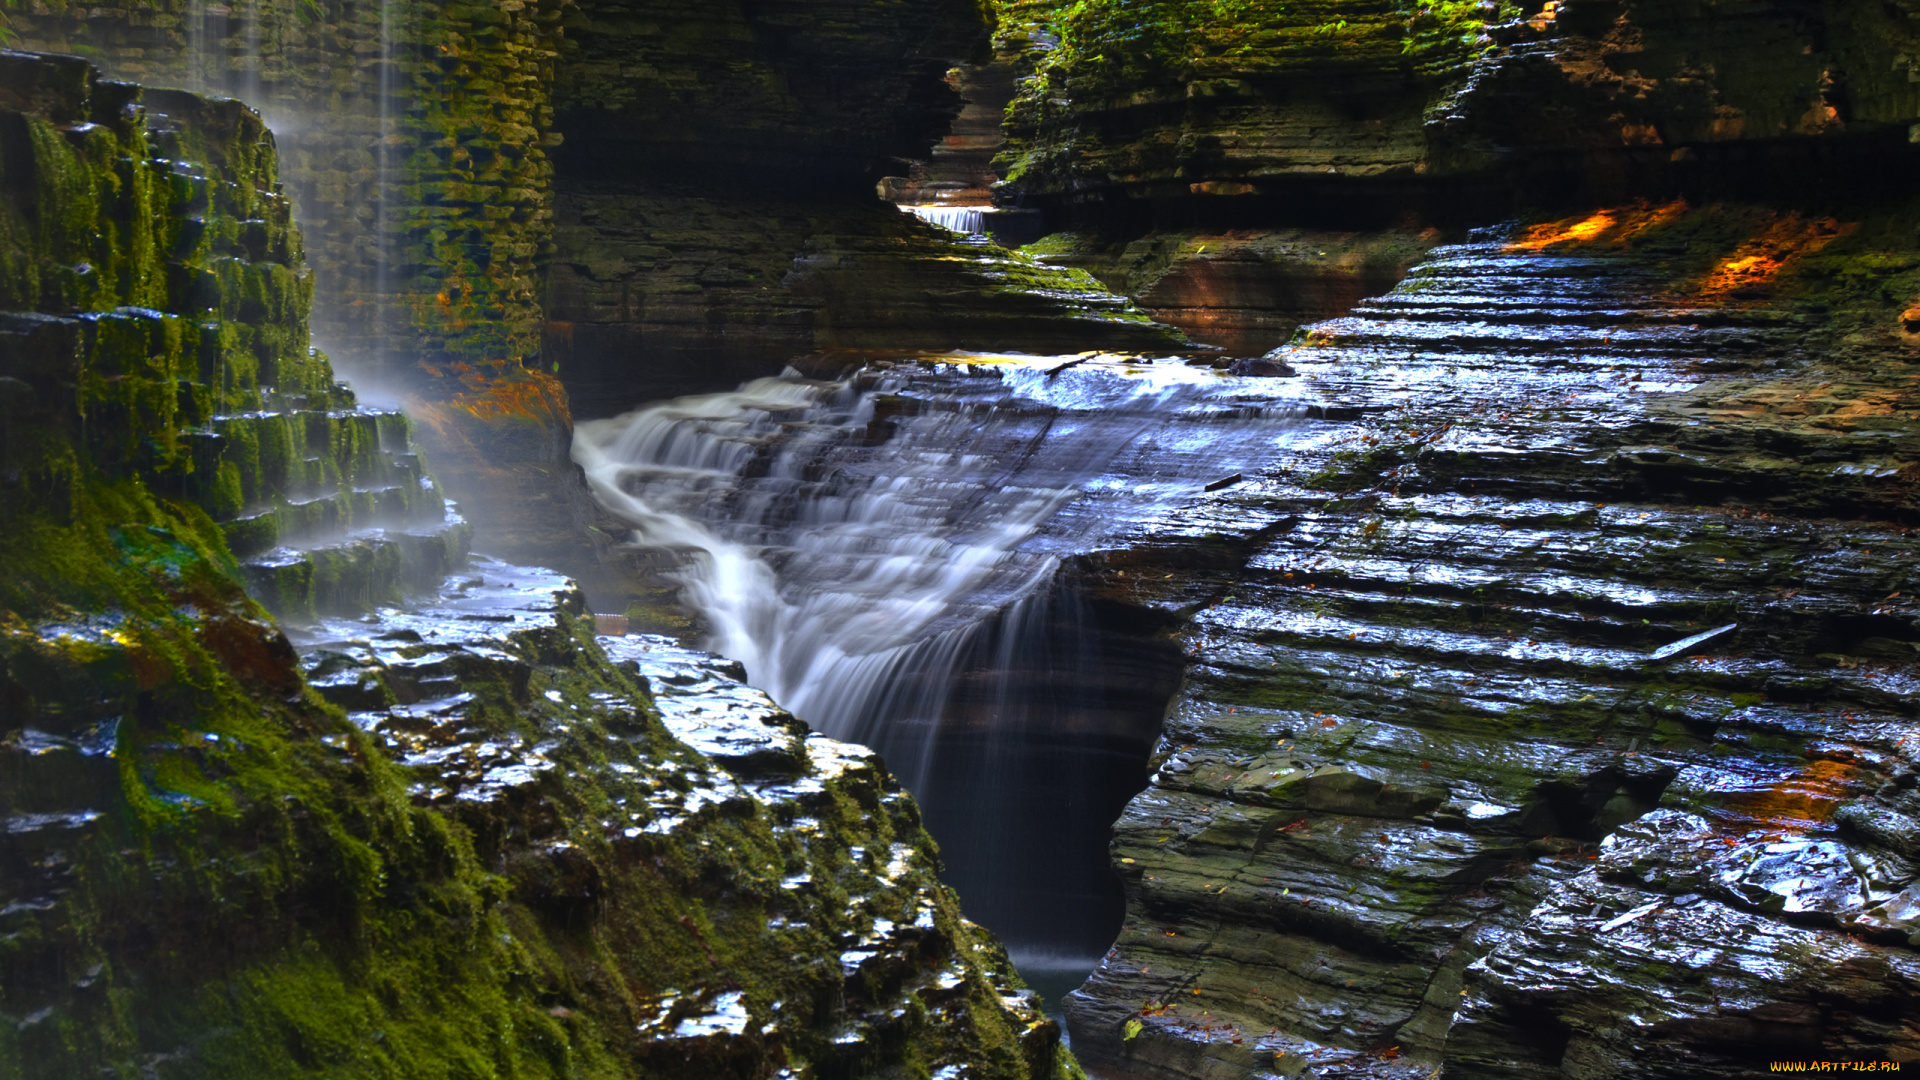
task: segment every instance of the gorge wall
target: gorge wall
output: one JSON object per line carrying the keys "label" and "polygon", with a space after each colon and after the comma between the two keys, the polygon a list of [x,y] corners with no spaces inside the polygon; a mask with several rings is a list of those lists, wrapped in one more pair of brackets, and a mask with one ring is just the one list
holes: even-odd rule
{"label": "gorge wall", "polygon": [[111,7],[37,3],[8,12],[18,47],[83,55],[125,81],[239,98],[268,118],[280,142],[284,183],[302,221],[320,299],[312,327],[317,341],[359,374],[402,377],[417,360],[494,361],[536,353],[541,321],[541,271],[551,250],[551,86],[564,4],[358,2],[205,4],[189,0],[162,0]]}
{"label": "gorge wall", "polygon": [[1280,353],[1327,416],[1264,476],[1196,509],[1186,527],[1242,554],[1219,571],[1196,573],[1186,537],[1143,536],[1090,569],[1113,598],[1194,614],[1182,637],[1192,663],[1154,758],[1158,773],[1116,825],[1113,859],[1128,883],[1128,925],[1093,979],[1068,999],[1075,1051],[1095,1074],[1135,1077],[1261,1076],[1747,1076],[1779,1060],[1913,1061],[1911,857],[1900,825],[1912,752],[1910,571],[1913,336],[1902,315],[1920,289],[1909,200],[1836,222],[1751,207],[1631,206],[1437,247],[1403,284]]}
{"label": "gorge wall", "polygon": [[[999,200],[1041,210],[1062,230],[1033,249],[1048,260],[1086,267],[1154,313],[1237,350],[1271,345],[1327,419],[1255,485],[1236,485],[1172,536],[1145,534],[1087,569],[1114,600],[1193,616],[1181,639],[1193,662],[1155,755],[1156,777],[1115,826],[1114,867],[1128,882],[1128,925],[1093,979],[1068,999],[1076,1052],[1097,1076],[1738,1076],[1787,1060],[1915,1061],[1910,854],[1902,837],[1913,718],[1903,691],[1916,631],[1903,603],[1911,520],[1906,472],[1916,300],[1912,197],[1914,13],[1897,5],[1569,3],[1542,10],[1477,9],[1467,50],[1422,52],[1417,29],[1389,7],[1274,5],[1251,36],[1224,12],[1173,4],[1128,24],[1117,5],[1036,12],[1031,78],[1010,115]],[[1394,252],[1412,272],[1386,295],[1316,317],[1311,306],[1372,252]],[[1243,553],[1210,579],[1192,550],[1194,533]],[[1236,56],[1214,44],[1265,36],[1271,43]],[[1463,230],[1517,214],[1539,226]]]}
{"label": "gorge wall", "polygon": [[1897,193],[1919,111],[1910,62],[1920,30],[1908,6],[1867,4],[1654,4],[1576,0],[1555,4],[1310,4],[1005,5],[994,68],[1018,79],[997,163],[1007,178],[993,198],[1045,216],[1054,232],[1036,252],[1049,264],[1082,267],[1153,315],[1231,353],[1255,354],[1389,286],[1444,229],[1631,199],[1774,199],[1799,204]]}
{"label": "gorge wall", "polygon": [[555,574],[466,556],[468,531],[418,465],[403,414],[361,406],[306,341],[309,280],[265,125],[239,102],[104,81],[80,59],[0,53],[0,320],[0,716],[0,896],[0,1074],[9,1077],[347,1075],[464,1076],[1077,1075],[992,937],[962,918],[913,805],[869,752],[813,736],[714,658],[640,640],[603,652],[577,588]]}
{"label": "gorge wall", "polygon": [[[565,453],[572,419],[769,373],[803,353],[822,371],[871,355],[955,347],[1182,352],[1179,334],[1303,373],[1273,390],[1314,406],[1295,457],[1196,503],[1188,519],[1071,563],[1103,614],[1190,658],[1143,792],[1115,828],[1128,925],[1068,1011],[1078,1053],[1109,1077],[1738,1075],[1776,1059],[1917,1060],[1909,548],[1916,307],[1916,14],[1907,1],[1410,5],[1382,2],[1004,3],[996,40],[970,3],[521,5],[491,4],[9,9],[22,43],[95,55],[112,73],[249,96],[286,123],[287,191],[276,192],[259,122],[235,104],[127,90],[67,61],[7,61],[6,443],[7,599],[8,820],[7,982],[0,1059],[205,1075],[270,1070],[629,1075],[1071,1075],[1033,1001],[939,883],[917,814],[867,755],[807,736],[772,704],[671,706],[684,687],[751,700],[724,665],[655,642],[593,643],[579,593],[550,574],[479,560],[406,440],[418,434],[497,552],[540,554],[639,616],[675,616],[643,555],[596,561]],[[874,184],[923,154],[969,91],[1013,94],[993,197],[1053,231],[1021,253],[954,238],[874,200]],[[309,287],[321,338],[410,396],[419,424],[359,404],[303,346]],[[420,614],[350,621],[410,590]],[[310,285],[285,194],[313,229]],[[301,661],[242,584],[302,639]]]}

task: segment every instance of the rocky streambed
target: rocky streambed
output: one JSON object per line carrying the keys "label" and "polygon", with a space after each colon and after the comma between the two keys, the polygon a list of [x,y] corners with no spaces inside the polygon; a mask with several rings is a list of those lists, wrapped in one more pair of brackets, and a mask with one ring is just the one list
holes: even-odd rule
{"label": "rocky streambed", "polygon": [[[1302,374],[1285,383],[1326,416],[1265,473],[1211,495],[1180,527],[1147,530],[1083,564],[1100,596],[1184,616],[1189,669],[1153,757],[1154,778],[1116,823],[1112,852],[1129,904],[1121,938],[1066,1008],[1075,1051],[1093,1073],[1118,1077],[1313,1076],[1736,1076],[1781,1060],[1903,1061],[1920,1055],[1915,1012],[1915,780],[1912,483],[1911,345],[1891,297],[1912,285],[1902,231],[1753,211],[1625,208],[1438,248],[1397,288],[1276,352]],[[1838,291],[1865,267],[1886,286],[1879,298]]]}

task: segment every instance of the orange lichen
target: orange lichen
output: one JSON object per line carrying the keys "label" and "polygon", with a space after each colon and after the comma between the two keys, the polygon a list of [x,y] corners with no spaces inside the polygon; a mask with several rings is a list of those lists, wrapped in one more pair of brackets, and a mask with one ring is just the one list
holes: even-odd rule
{"label": "orange lichen", "polygon": [[[1747,236],[1723,254],[1708,272],[1679,291],[1675,299],[1684,303],[1717,304],[1762,299],[1770,286],[1803,259],[1858,228],[1829,218],[1807,218],[1795,213],[1766,217],[1741,229]],[[1673,225],[1693,211],[1685,201],[1675,201],[1661,205],[1643,202],[1534,226],[1508,245],[1506,250],[1539,252],[1554,249],[1603,247],[1629,249],[1657,230]],[[1700,211],[1709,226],[1716,220],[1716,211],[1710,208]]]}
{"label": "orange lichen", "polygon": [[571,423],[564,386],[558,378],[546,372],[521,366],[519,357],[482,366],[456,361],[444,366],[421,364],[422,369],[439,379],[451,381],[457,385],[437,401],[425,400],[413,402],[409,407],[417,413],[437,413],[443,405],[466,413],[482,421],[516,418],[563,426]]}
{"label": "orange lichen", "polygon": [[1920,300],[1918,300],[1910,307],[1901,313],[1899,317],[1902,329],[1908,334],[1920,333]]}
{"label": "orange lichen", "polygon": [[475,393],[463,396],[460,403],[469,413],[482,420],[517,417],[544,422],[566,415],[565,392],[558,379],[544,372],[521,369],[508,378],[487,379],[483,376],[474,377],[478,385]]}

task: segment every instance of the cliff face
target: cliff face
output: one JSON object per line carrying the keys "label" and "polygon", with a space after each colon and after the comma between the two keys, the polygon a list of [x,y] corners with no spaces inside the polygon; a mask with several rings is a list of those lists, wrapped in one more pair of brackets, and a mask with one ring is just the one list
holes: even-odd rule
{"label": "cliff face", "polygon": [[558,246],[550,278],[546,355],[572,391],[581,415],[605,415],[670,394],[729,388],[745,378],[775,373],[794,355],[822,350],[1008,348],[1044,351],[1101,347],[1166,352],[1180,343],[1092,281],[958,238],[900,214],[874,196],[875,181],[927,152],[962,107],[945,74],[986,47],[986,13],[969,2],[919,3],[782,6],[585,4],[572,22],[554,99],[561,133]]}
{"label": "cliff face", "polygon": [[[265,126],[239,103],[104,82],[81,60],[0,54],[0,486],[0,770],[0,965],[0,1074],[8,1077],[305,1075],[711,1077],[911,1071],[1022,1078],[1076,1073],[993,940],[961,917],[915,809],[869,753],[814,737],[711,658],[642,643],[611,659],[593,637],[579,590],[553,573],[465,558],[465,531],[407,448],[404,416],[360,407],[305,342],[306,276]],[[675,702],[655,708],[649,679]]]}
{"label": "cliff face", "polygon": [[568,568],[611,600],[634,586],[600,569],[583,538],[591,518],[567,458],[574,409],[601,416],[662,395],[721,388],[780,370],[796,354],[871,347],[1173,350],[1182,342],[1088,278],[973,244],[904,218],[874,198],[874,180],[927,151],[960,107],[944,72],[983,47],[988,16],[971,0],[820,5],[348,2],[227,8],[173,0],[136,9],[37,6],[10,19],[23,44],[95,56],[116,76],[235,95],[260,107],[281,132],[287,188],[314,248],[315,335],[365,387],[406,402],[447,486],[495,550]]}
{"label": "cliff face", "polygon": [[538,350],[540,269],[550,243],[550,89],[563,2],[420,2],[217,5],[163,0],[120,9],[49,3],[8,13],[21,47],[84,54],[119,79],[239,98],[268,117],[279,138],[284,180],[308,241],[318,299],[313,334],[357,373],[405,376],[416,360],[498,361]]}
{"label": "cliff face", "polygon": [[[1198,213],[1298,224],[1329,215],[1379,222],[1409,211],[1438,218],[1497,214],[1524,199],[1614,198],[1652,191],[1762,190],[1762,179],[1806,193],[1815,163],[1839,153],[1875,154],[1904,141],[1920,110],[1910,72],[1916,13],[1900,4],[1679,4],[1570,0],[1560,4],[1407,5],[1355,2],[1301,4],[1007,5],[1007,18],[1031,25],[1030,78],[1008,114],[1007,198],[1050,207],[1143,200],[1213,206]],[[1785,175],[1752,176],[1761,160]]]}
{"label": "cliff face", "polygon": [[1571,0],[1545,16],[1492,29],[1499,46],[1476,63],[1463,85],[1436,104],[1427,127],[1435,166],[1453,171],[1489,168],[1515,156],[1574,156],[1587,161],[1616,155],[1651,173],[1663,158],[1682,174],[1765,159],[1792,168],[1816,153],[1844,153],[1847,144],[1864,144],[1866,154],[1908,141],[1909,129],[1920,117],[1920,90],[1910,62],[1920,30],[1920,9],[1909,4],[1825,3],[1656,4],[1597,0]]}
{"label": "cliff face", "polygon": [[1243,554],[1237,570],[1169,578],[1178,549],[1151,544],[1114,553],[1096,578],[1116,597],[1196,614],[1183,639],[1193,662],[1155,754],[1156,775],[1115,826],[1114,867],[1128,880],[1128,921],[1114,950],[1067,1005],[1075,1050],[1094,1072],[1139,1077],[1472,1075],[1477,1076],[1747,1076],[1776,1060],[1914,1061],[1913,848],[1905,826],[1912,809],[1911,477],[1912,297],[1920,292],[1910,201],[1835,220],[1748,207],[1626,206],[1435,248],[1398,288],[1273,354],[1303,372],[1297,387],[1330,419],[1304,427],[1287,460],[1187,520]]}
{"label": "cliff face", "polygon": [[1421,15],[1394,3],[1338,0],[1332,2],[1219,4],[1197,0],[1168,0],[1151,4],[1008,4],[1008,21],[1029,26],[1025,62],[1033,71],[1007,115],[1009,144],[1001,162],[1016,193],[1030,203],[1235,197],[1282,192],[1304,194],[1358,180],[1406,179],[1425,169],[1424,110],[1440,89],[1464,70],[1489,11],[1456,18],[1431,14],[1457,5],[1420,6]]}
{"label": "cliff face", "polygon": [[848,0],[832,3],[654,2],[642,5],[586,0],[568,19],[565,57],[554,92],[560,125],[572,140],[561,155],[571,173],[690,178],[700,186],[718,185],[775,195],[823,189],[837,195],[870,186],[898,160],[922,158],[962,105],[943,79],[947,70],[985,47],[985,8],[971,0],[876,3]]}
{"label": "cliff face", "polygon": [[[1407,253],[1409,277],[1379,299],[1339,298],[1271,356],[1304,374],[1288,388],[1321,406],[1283,465],[1193,517],[1245,561],[1213,578],[1184,571],[1177,545],[1118,549],[1090,576],[1114,597],[1196,615],[1181,639],[1193,662],[1155,754],[1155,778],[1115,825],[1114,867],[1128,882],[1127,926],[1093,978],[1067,1001],[1076,1051],[1098,1075],[1133,1076],[1745,1076],[1775,1060],[1914,1061],[1913,994],[1910,707],[1912,619],[1904,603],[1912,490],[1906,476],[1916,283],[1910,196],[1913,14],[1897,5],[1571,3],[1497,12],[1450,68],[1400,63],[1364,46],[1328,54],[1278,10],[1242,22],[1247,55],[1209,53],[1207,26],[1236,18],[1220,4],[1148,8],[1133,27],[1093,6],[1033,5],[1028,91],[1010,111],[1002,201],[1040,207],[1071,229],[1032,249],[1049,261],[1084,267],[1155,314],[1237,350],[1274,343],[1286,311],[1306,313],[1368,249]],[[1538,228],[1483,231],[1429,251],[1408,224],[1490,221],[1520,208]],[[1382,9],[1344,4],[1356,46],[1391,34]],[[1366,62],[1365,98],[1340,103],[1346,76]]]}
{"label": "cliff face", "polygon": [[859,202],[804,202],[716,195],[608,183],[565,188],[560,197],[559,254],[552,272],[546,355],[557,365],[581,415],[612,415],[644,401],[677,394],[729,389],[746,379],[775,374],[794,357],[824,351],[966,348],[1060,352],[1102,347],[1165,355],[1181,347],[1181,339],[1080,270],[1048,266],[1027,255],[961,239],[862,194]]}

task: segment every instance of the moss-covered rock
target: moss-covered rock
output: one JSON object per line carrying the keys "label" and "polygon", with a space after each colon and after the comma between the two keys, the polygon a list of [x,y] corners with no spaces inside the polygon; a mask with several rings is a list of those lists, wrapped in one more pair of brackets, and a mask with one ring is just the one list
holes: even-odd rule
{"label": "moss-covered rock", "polygon": [[[305,341],[305,270],[273,178],[274,148],[256,114],[229,102],[108,85],[80,60],[0,55],[0,180],[34,194],[5,203],[4,262],[13,272],[0,332],[0,789],[0,1076],[734,1077],[891,1075],[1072,1078],[1079,1072],[989,936],[962,917],[912,803],[867,752],[809,737],[795,721],[748,710],[702,756],[663,726],[638,668],[615,666],[594,641],[579,591],[557,575],[486,561],[466,571],[466,534],[409,448],[403,415],[359,408]],[[729,756],[758,733],[795,753]],[[262,605],[289,617],[305,659]],[[114,268],[100,283],[73,267]]]}
{"label": "moss-covered rock", "polygon": [[539,347],[539,272],[550,245],[552,80],[564,2],[281,3],[234,8],[177,0],[102,9],[58,2],[12,11],[9,26],[24,47],[85,55],[119,79],[233,97],[274,119],[289,198],[299,208],[321,294],[314,334],[357,372],[402,377],[416,360],[498,361],[531,354]]}
{"label": "moss-covered rock", "polygon": [[1212,219],[1237,216],[1240,224],[1378,219],[1383,206],[1433,219],[1499,215],[1520,199],[1615,201],[1655,191],[1810,195],[1823,188],[1888,189],[1871,161],[1900,154],[1920,110],[1909,75],[1916,44],[1912,9],[1876,3],[1717,5],[1574,0],[1558,3],[1233,2],[1178,0],[1148,5],[1019,0],[1002,4],[1001,54],[1025,79],[1007,114],[1001,199],[1094,217],[1122,214],[1103,203],[1214,204]]}
{"label": "moss-covered rock", "polygon": [[999,162],[1013,193],[1050,202],[1242,196],[1291,190],[1304,182],[1367,182],[1415,176],[1425,160],[1422,110],[1486,43],[1481,31],[1502,5],[1402,4],[1370,0],[1319,2],[1173,0],[1145,5],[1104,2],[1069,4],[1023,0],[1002,4],[1001,39],[1022,80],[1007,114],[1008,145]]}

